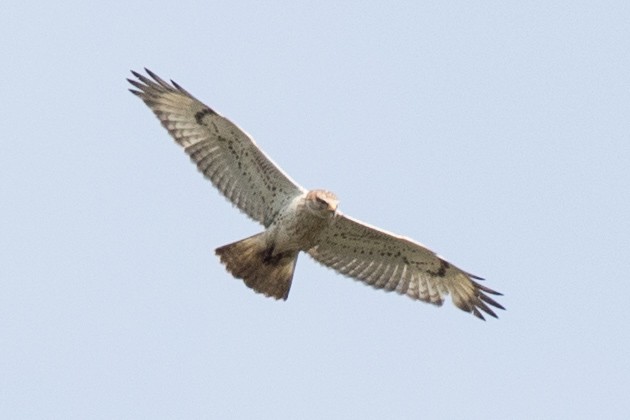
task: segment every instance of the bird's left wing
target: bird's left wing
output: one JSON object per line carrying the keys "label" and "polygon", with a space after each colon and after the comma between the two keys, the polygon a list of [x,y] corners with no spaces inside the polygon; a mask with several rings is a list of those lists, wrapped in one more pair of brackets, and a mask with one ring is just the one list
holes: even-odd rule
{"label": "bird's left wing", "polygon": [[137,80],[127,79],[136,89],[129,90],[141,98],[155,114],[177,143],[182,146],[201,172],[235,205],[249,216],[267,227],[281,208],[288,202],[305,191],[276,165],[255,143],[251,137],[230,121],[212,110],[174,82],[169,84],[145,68],[151,79],[136,72],[132,72]]}
{"label": "bird's left wing", "polygon": [[308,251],[309,255],[319,262],[345,275],[362,281],[376,288],[391,291],[440,306],[443,302],[444,296],[450,294],[455,305],[466,312],[470,312],[479,318],[484,319],[480,310],[494,317],[495,313],[489,306],[505,309],[486,294],[500,295],[501,294],[478,283],[481,278],[462,271],[417,242],[379,229],[338,213],[331,225],[324,229],[319,240],[318,245]]}

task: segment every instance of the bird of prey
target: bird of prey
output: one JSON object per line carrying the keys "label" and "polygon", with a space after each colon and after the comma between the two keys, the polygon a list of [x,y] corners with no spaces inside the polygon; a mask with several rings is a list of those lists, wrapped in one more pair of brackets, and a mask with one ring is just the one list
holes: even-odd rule
{"label": "bird of prey", "polygon": [[132,70],[135,79],[126,79],[136,88],[129,90],[144,101],[203,174],[232,204],[265,227],[264,231],[248,238],[217,248],[216,253],[229,272],[256,292],[278,299],[287,300],[299,252],[305,252],[318,262],[344,275],[364,282],[375,288],[396,292],[414,299],[440,306],[449,293],[456,307],[483,319],[482,313],[497,317],[491,307],[505,309],[488,295],[502,295],[480,284],[481,278],[459,269],[419,243],[405,237],[396,235],[349,217],[338,210],[338,198],[332,193],[323,189],[306,190],[284,173],[258,146],[250,136],[233,123],[194,97],[175,82],[168,83],[146,68],[148,77]]}

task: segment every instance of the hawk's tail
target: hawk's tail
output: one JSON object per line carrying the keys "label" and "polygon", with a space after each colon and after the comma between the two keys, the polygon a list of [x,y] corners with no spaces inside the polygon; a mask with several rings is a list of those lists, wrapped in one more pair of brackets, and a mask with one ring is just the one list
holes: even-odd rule
{"label": "hawk's tail", "polygon": [[299,251],[291,251],[279,254],[273,255],[273,249],[268,248],[261,233],[237,242],[217,248],[215,252],[227,269],[234,277],[242,279],[248,287],[269,297],[286,300],[288,296]]}

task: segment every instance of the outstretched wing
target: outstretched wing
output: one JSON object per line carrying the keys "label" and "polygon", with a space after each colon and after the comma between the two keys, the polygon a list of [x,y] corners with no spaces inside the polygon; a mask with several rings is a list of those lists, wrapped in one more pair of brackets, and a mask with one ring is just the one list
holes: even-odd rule
{"label": "outstretched wing", "polygon": [[409,239],[386,232],[338,213],[333,223],[323,231],[317,246],[307,251],[315,260],[345,275],[362,281],[374,287],[406,295],[416,300],[420,300],[441,306],[445,295],[450,294],[455,305],[466,312],[470,312],[479,318],[484,319],[480,310],[494,317],[495,313],[489,306],[505,309],[486,294],[501,295],[475,281],[481,278],[462,271],[420,244]]}
{"label": "outstretched wing", "polygon": [[268,227],[277,213],[287,202],[306,191],[287,175],[269,158],[260,150],[251,137],[230,121],[196,99],[173,81],[169,84],[145,68],[151,79],[132,71],[137,80],[127,79],[136,89],[129,90],[142,99],[155,114],[177,143],[182,146],[201,172],[235,205],[253,219]]}

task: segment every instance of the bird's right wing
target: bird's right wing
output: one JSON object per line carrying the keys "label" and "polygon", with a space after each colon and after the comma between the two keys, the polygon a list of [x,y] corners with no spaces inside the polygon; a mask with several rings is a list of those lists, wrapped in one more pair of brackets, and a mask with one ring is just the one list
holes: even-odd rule
{"label": "bird's right wing", "polygon": [[424,246],[407,238],[393,234],[338,213],[332,223],[324,229],[316,246],[308,250],[308,254],[320,263],[329,267],[344,275],[363,281],[373,287],[406,295],[416,300],[420,300],[440,306],[443,302],[445,295],[450,294],[455,305],[461,309],[483,319],[482,311],[494,317],[495,313],[490,307],[505,309],[501,305],[488,296],[501,294],[478,283],[481,278],[465,272],[446,261]]}
{"label": "bird's right wing", "polygon": [[251,137],[230,121],[217,113],[194,97],[174,82],[167,83],[150,71],[145,69],[151,78],[146,77],[136,72],[132,72],[137,80],[127,79],[136,89],[129,90],[142,99],[155,114],[177,143],[182,146],[201,172],[236,206],[255,220],[266,226],[270,224],[279,210],[288,202],[305,191],[276,165],[255,143]]}

